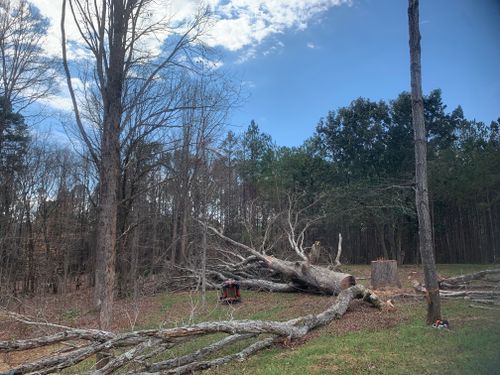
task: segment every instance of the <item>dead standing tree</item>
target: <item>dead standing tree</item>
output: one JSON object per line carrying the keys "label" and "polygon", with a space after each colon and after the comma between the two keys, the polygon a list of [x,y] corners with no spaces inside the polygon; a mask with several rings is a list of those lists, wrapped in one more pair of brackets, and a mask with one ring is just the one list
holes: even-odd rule
{"label": "dead standing tree", "polygon": [[414,127],[416,175],[416,204],[419,227],[419,244],[428,296],[427,323],[431,324],[441,318],[440,295],[435,264],[432,234],[432,226],[429,208],[427,168],[427,145],[421,79],[421,56],[419,22],[419,0],[409,0],[408,14],[409,20],[409,38],[411,73],[412,122]]}

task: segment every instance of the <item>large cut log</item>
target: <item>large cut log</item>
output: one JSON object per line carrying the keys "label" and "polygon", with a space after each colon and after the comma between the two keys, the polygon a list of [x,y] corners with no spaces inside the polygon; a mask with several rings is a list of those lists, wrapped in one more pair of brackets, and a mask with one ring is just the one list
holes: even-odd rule
{"label": "large cut log", "polygon": [[400,283],[397,267],[397,261],[393,260],[380,260],[376,261],[371,261],[371,279],[372,287],[376,289],[382,287],[396,287],[401,288],[401,281]]}
{"label": "large cut log", "polygon": [[341,291],[357,284],[355,279],[352,275],[345,273],[333,271],[325,267],[310,264],[306,261],[297,261],[295,262],[282,260],[277,258],[268,256],[266,259],[266,265],[296,283],[305,285],[311,288],[327,294],[331,294],[338,295]]}
{"label": "large cut log", "polygon": [[305,289],[310,289],[317,292],[338,295],[341,291],[357,284],[355,278],[350,274],[339,272],[320,266],[311,264],[308,260],[294,261],[283,260],[272,256],[267,256],[248,246],[232,239],[223,234],[215,228],[208,226],[210,230],[222,239],[235,246],[242,249],[261,260],[265,266],[280,274],[284,278],[292,281],[293,283],[298,284]]}

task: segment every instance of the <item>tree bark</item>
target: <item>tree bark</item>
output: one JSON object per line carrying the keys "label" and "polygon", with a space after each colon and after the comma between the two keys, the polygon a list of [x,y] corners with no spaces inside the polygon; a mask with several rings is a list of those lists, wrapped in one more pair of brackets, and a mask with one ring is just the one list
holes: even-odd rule
{"label": "tree bark", "polygon": [[376,289],[377,288],[384,287],[388,286],[401,288],[401,284],[398,273],[396,260],[384,260],[380,261],[371,261],[371,279],[372,287]]}
{"label": "tree bark", "polygon": [[427,323],[431,324],[441,317],[440,297],[435,264],[432,234],[432,227],[429,208],[427,169],[427,152],[426,135],[421,80],[421,56],[419,22],[419,0],[409,0],[408,14],[409,20],[409,45],[410,49],[411,77],[412,119],[414,129],[416,174],[416,204],[419,227],[419,244],[425,278],[425,282],[428,292]]}
{"label": "tree bark", "polygon": [[340,258],[342,254],[342,235],[340,232],[338,236],[338,240],[337,253],[334,262],[334,269],[336,270],[340,270],[341,262],[340,263]]}

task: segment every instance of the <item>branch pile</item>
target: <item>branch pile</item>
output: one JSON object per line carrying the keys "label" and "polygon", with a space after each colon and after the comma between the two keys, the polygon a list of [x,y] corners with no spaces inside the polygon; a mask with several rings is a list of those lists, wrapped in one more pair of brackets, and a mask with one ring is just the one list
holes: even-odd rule
{"label": "branch pile", "polygon": [[[473,303],[484,305],[500,305],[500,269],[491,269],[444,279],[439,282],[440,294],[441,298],[463,298],[469,300]],[[427,289],[415,280],[413,286],[418,293],[427,294]],[[472,307],[480,307],[477,305],[469,305]]]}
{"label": "branch pile", "polygon": [[241,286],[244,287],[275,292],[287,292],[302,291],[314,293],[337,295],[343,290],[356,285],[355,278],[350,274],[338,272],[333,269],[318,265],[312,263],[303,247],[302,233],[297,237],[288,234],[290,245],[300,260],[293,261],[281,259],[267,254],[264,244],[265,240],[258,250],[229,238],[212,226],[207,226],[209,230],[219,238],[245,253],[250,255],[246,257],[242,256],[233,251],[227,257],[238,257],[238,262],[230,261],[220,261],[209,269],[209,274],[220,279],[234,278],[239,281]]}
{"label": "branch pile", "polygon": [[[153,329],[119,333],[90,329],[80,329],[54,324],[34,321],[24,316],[9,312],[3,312],[7,317],[26,324],[54,329],[59,332],[37,338],[22,340],[0,341],[0,352],[6,353],[37,348],[44,346],[53,346],[55,351],[48,357],[18,366],[0,374],[5,375],[23,374],[34,372],[38,374],[48,374],[72,367],[90,357],[99,353],[106,353],[110,359],[103,368],[89,372],[93,374],[109,374],[117,372],[129,374],[185,374],[221,365],[236,360],[241,360],[258,351],[280,341],[297,339],[305,336],[308,332],[343,316],[353,299],[362,299],[379,308],[382,304],[378,297],[359,284],[343,290],[338,296],[334,304],[323,312],[316,315],[307,315],[284,322],[255,320],[237,320],[205,322],[188,326],[160,329]],[[166,357],[171,349],[203,336],[216,334],[224,333],[229,335],[209,345],[186,355]],[[214,355],[235,343],[244,341],[247,347],[230,355]],[[67,344],[61,350],[62,343]]]}
{"label": "branch pile", "polygon": [[469,306],[474,308],[491,309],[497,309],[500,305],[500,269],[490,269],[446,279],[440,282],[441,296],[445,298],[462,298],[470,300],[471,304]]}

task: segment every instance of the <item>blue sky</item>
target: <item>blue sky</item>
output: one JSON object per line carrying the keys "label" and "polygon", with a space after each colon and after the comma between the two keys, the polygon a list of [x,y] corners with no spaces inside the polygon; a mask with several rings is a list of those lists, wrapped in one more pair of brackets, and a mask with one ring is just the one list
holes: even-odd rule
{"label": "blue sky", "polygon": [[[206,43],[221,52],[220,68],[242,83],[244,98],[228,119],[229,128],[236,132],[242,132],[253,118],[263,131],[270,134],[278,145],[297,146],[313,134],[316,125],[321,117],[359,97],[375,100],[395,98],[400,92],[409,89],[409,62],[407,14],[407,0],[158,0],[151,3],[153,17],[173,16],[174,22],[189,19],[201,3],[211,5],[214,18],[213,28],[207,35]],[[436,88],[442,88],[444,101],[450,110],[461,104],[467,118],[487,122],[500,117],[500,0],[420,0],[424,94]],[[44,47],[47,55],[60,56],[59,28],[61,0],[31,0],[50,21],[51,25]],[[70,114],[71,106],[66,89],[47,100],[47,104]],[[78,46],[78,29],[68,21],[67,28],[68,40]],[[160,48],[162,37],[168,37],[167,31],[148,41],[152,50]],[[89,55],[82,48],[71,48],[72,58],[77,60]],[[82,84],[75,78],[74,85]]]}
{"label": "blue sky", "polygon": [[[252,119],[280,145],[296,146],[312,135],[318,120],[330,110],[346,105],[359,96],[374,100],[395,98],[401,91],[409,89],[409,61],[407,19],[407,0],[355,0],[352,4],[333,7],[310,20],[305,30],[294,28],[270,36],[257,46],[248,47],[246,54],[252,55],[244,62],[239,61],[246,51],[227,52],[224,68],[242,80],[247,98],[232,114],[229,120],[232,129],[237,132],[247,127]],[[467,118],[488,122],[500,116],[500,0],[421,0],[420,11],[422,42],[423,86],[425,94],[436,88],[442,88],[444,101],[450,110],[461,104]]]}

